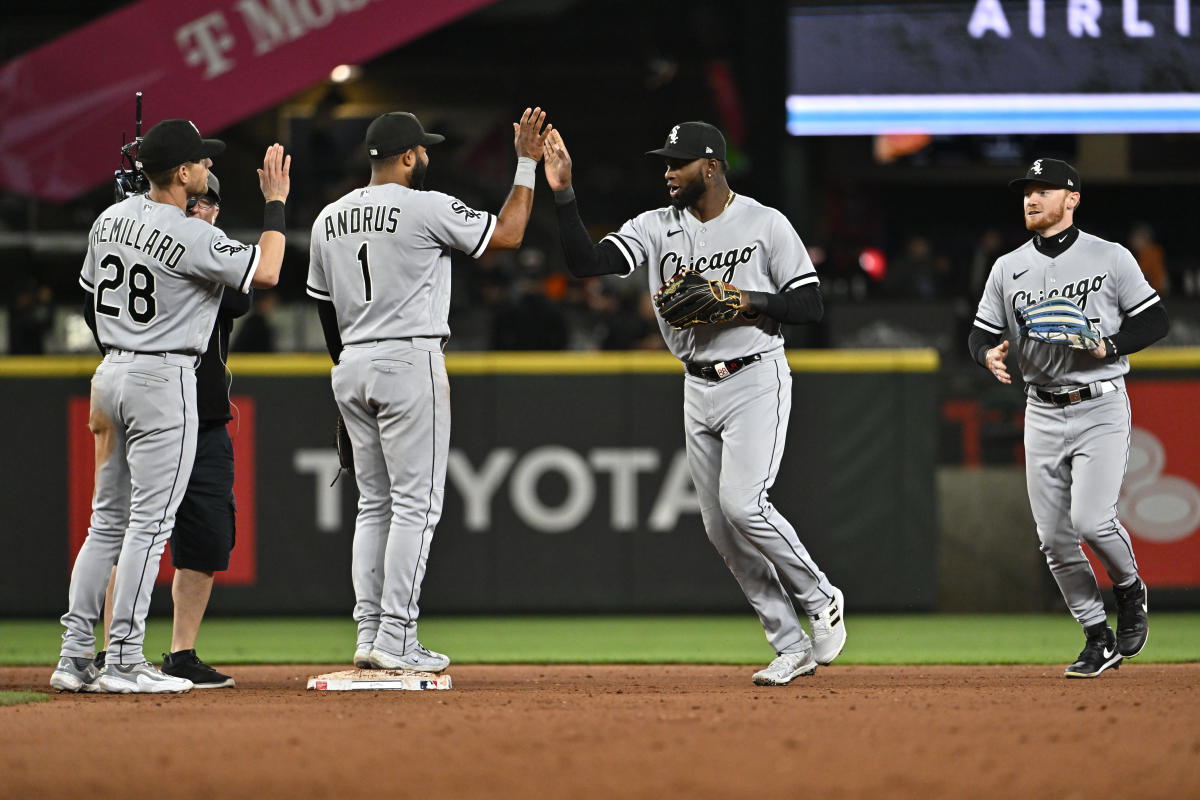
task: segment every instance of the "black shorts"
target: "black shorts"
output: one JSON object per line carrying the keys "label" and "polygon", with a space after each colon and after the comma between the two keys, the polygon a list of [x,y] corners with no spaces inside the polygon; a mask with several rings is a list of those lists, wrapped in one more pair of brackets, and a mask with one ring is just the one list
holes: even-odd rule
{"label": "black shorts", "polygon": [[170,542],[173,567],[204,572],[228,570],[230,554],[236,540],[235,517],[233,448],[226,426],[222,424],[206,428],[202,426],[198,435],[195,461],[187,490],[179,508]]}

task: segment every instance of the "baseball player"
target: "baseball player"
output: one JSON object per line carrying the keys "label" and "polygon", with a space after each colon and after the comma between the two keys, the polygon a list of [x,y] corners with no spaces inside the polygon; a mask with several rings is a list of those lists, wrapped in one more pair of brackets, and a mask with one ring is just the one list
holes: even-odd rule
{"label": "baseball player", "polygon": [[[686,268],[717,280],[728,295],[740,298],[728,321],[676,329],[659,316],[659,326],[671,352],[683,362],[686,452],[707,535],[739,583],[778,657],[752,677],[757,685],[784,685],[833,661],[846,641],[842,594],[812,560],[792,526],[767,498],[780,466],[791,406],[791,378],[780,332],[781,324],[816,322],[824,313],[816,272],[799,237],[784,215],[732,190],[726,182],[726,142],[718,129],[704,122],[686,122],[672,128],[663,147],[647,153],[665,159],[669,206],[642,213],[594,245],[581,220],[571,183],[572,163],[558,130],[550,132],[545,148],[545,170],[555,201],[568,268],[577,277],[611,274],[628,275],[644,264],[651,293],[658,292],[677,271]],[[811,640],[800,622],[801,613],[811,619]]]}
{"label": "baseball player", "polygon": [[[1117,504],[1128,458],[1131,416],[1124,378],[1129,369],[1128,356],[1165,336],[1170,325],[1163,305],[1127,249],[1079,230],[1072,219],[1081,199],[1082,185],[1077,171],[1065,161],[1044,158],[1034,161],[1025,175],[1009,184],[1024,194],[1025,227],[1035,234],[1026,244],[998,258],[991,270],[969,338],[970,354],[1003,384],[1012,383],[1006,364],[1011,341],[1016,343],[1018,365],[1026,384],[1025,444],[1028,493],[1042,552],[1073,616],[1085,628],[1086,644],[1076,661],[1065,669],[1065,678],[1093,678],[1141,652],[1148,637],[1148,592],[1141,580],[1129,535],[1117,517]],[[1094,344],[1078,349],[1033,338],[1020,324],[1032,306],[1049,298],[1065,298],[1077,305],[1095,330]],[[1084,541],[1098,557],[1113,581],[1117,607],[1117,634],[1107,625],[1104,604],[1093,570],[1081,549]]]}
{"label": "baseball player", "polygon": [[[206,192],[210,159],[224,150],[222,141],[203,138],[190,120],[163,120],[148,131],[139,148],[136,163],[149,179],[149,193],[126,198],[105,210],[92,226],[79,283],[91,294],[98,340],[106,352],[92,379],[89,427],[97,438],[96,483],[89,531],[73,567],[60,660],[49,682],[57,690],[126,693],[184,692],[192,687],[191,681],[163,674],[143,657],[143,640],[154,577],[192,469],[198,431],[195,369],[212,333],[223,288],[271,287],[277,283],[285,248],[284,202],[290,187],[290,160],[277,143],[267,149],[258,181],[266,201],[264,232],[256,245],[229,240],[218,228],[184,214],[188,197]],[[95,627],[113,563],[116,567],[110,640],[103,671],[94,665]]]}
{"label": "baseball player", "polygon": [[[235,537],[233,450],[226,426],[231,417],[228,391],[230,386],[226,363],[233,320],[244,315],[250,308],[251,296],[225,286],[214,330],[196,371],[196,384],[199,431],[195,459],[186,491],[178,509],[171,539],[172,564],[176,569],[172,583],[173,619],[171,652],[164,655],[162,673],[190,680],[197,689],[234,687],[235,679],[212,668],[196,655],[194,644],[212,589],[215,571],[227,569]],[[188,198],[186,214],[214,225],[220,210],[220,185],[217,176],[209,172],[206,193]],[[115,568],[105,597],[105,639],[111,627]],[[95,316],[90,304],[85,307],[85,317],[95,336]],[[105,665],[106,651],[98,652],[94,662],[99,669]]]}
{"label": "baseball player", "polygon": [[354,664],[359,668],[404,669],[437,672],[449,666],[450,658],[423,647],[418,638],[419,597],[433,533],[442,510],[450,431],[449,388],[442,349],[449,334],[450,247],[478,258],[488,251],[516,249],[521,243],[532,205],[535,167],[543,152],[545,112],[527,108],[513,130],[518,161],[513,188],[498,215],[472,209],[452,196],[422,189],[429,160],[427,148],[444,140],[442,135],[426,133],[416,116],[402,111],[385,114],[371,122],[364,137],[373,175],[368,186],[356,189],[323,209],[313,223],[307,293],[315,299],[333,362],[332,388],[352,444],[355,475],[360,496],[352,550],[352,574],[358,630]]}

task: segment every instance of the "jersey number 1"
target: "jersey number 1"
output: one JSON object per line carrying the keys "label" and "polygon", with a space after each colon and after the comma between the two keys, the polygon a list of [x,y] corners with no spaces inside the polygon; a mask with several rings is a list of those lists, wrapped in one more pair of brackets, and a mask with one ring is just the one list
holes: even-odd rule
{"label": "jersey number 1", "polygon": [[[154,295],[155,283],[153,273],[143,264],[134,264],[128,271],[128,280],[127,307],[132,320],[144,324],[155,318],[156,313],[156,303]],[[119,318],[121,314],[121,307],[107,304],[104,296],[107,291],[119,289],[126,281],[126,268],[123,262],[118,256],[109,254],[99,264],[100,269],[112,269],[115,273],[99,283],[95,297],[96,313]]]}
{"label": "jersey number 1", "polygon": [[370,302],[372,299],[372,286],[369,268],[368,255],[368,243],[364,241],[357,252],[357,259],[359,260],[363,273],[365,302]]}

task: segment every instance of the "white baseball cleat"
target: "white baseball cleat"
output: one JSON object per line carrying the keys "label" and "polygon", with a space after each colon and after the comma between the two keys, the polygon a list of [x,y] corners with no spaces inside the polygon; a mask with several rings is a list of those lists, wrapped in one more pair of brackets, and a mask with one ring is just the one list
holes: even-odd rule
{"label": "white baseball cleat", "polygon": [[353,660],[354,667],[361,669],[372,669],[371,656],[372,647],[368,646],[361,646],[356,649]]}
{"label": "white baseball cleat", "polygon": [[60,692],[87,692],[92,693],[101,691],[97,683],[99,671],[96,667],[92,658],[86,657],[69,657],[63,656],[60,660],[50,679],[50,686]]}
{"label": "white baseball cleat", "polygon": [[450,660],[448,656],[429,650],[422,645],[418,643],[414,649],[405,655],[399,656],[377,649],[371,649],[369,657],[372,666],[377,669],[408,670],[430,672],[440,672],[450,665]]}
{"label": "white baseball cleat", "polygon": [[779,655],[765,668],[755,673],[753,677],[754,683],[758,685],[786,685],[797,677],[814,674],[817,668],[817,663],[813,658],[813,652],[811,646],[807,646],[803,651],[795,653],[784,653]]}
{"label": "white baseball cleat", "polygon": [[166,675],[149,662],[145,661],[139,664],[123,665],[108,663],[101,672],[98,682],[101,691],[109,693],[181,693],[190,691],[194,684],[189,680]]}
{"label": "white baseball cleat", "polygon": [[818,615],[811,615],[813,649],[816,662],[821,665],[829,665],[843,651],[847,636],[844,618],[844,600],[842,591],[834,586],[832,600]]}

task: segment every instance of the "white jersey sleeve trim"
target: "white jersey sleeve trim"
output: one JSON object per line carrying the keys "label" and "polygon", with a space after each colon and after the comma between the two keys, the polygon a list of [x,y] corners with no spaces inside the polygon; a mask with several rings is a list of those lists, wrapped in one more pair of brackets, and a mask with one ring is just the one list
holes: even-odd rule
{"label": "white jersey sleeve trim", "polygon": [[479,259],[485,252],[497,225],[497,217],[489,212],[485,212],[487,215],[487,220],[484,232],[475,248],[468,254],[473,258]]}
{"label": "white jersey sleeve trim", "polygon": [[79,283],[82,288],[88,292],[94,294],[95,290],[94,284],[89,283],[81,274],[79,278]]}
{"label": "white jersey sleeve trim", "polygon": [[993,334],[1004,334],[1004,328],[988,322],[977,316],[974,320],[974,326]]}
{"label": "white jersey sleeve trim", "polygon": [[636,267],[635,257],[629,245],[617,234],[610,234],[602,238],[601,242],[608,241],[614,244],[626,261],[628,269],[624,275],[627,276],[633,273]]}
{"label": "white jersey sleeve trim", "polygon": [[797,287],[813,284],[819,285],[820,281],[818,275],[814,272],[799,276],[789,281],[780,289],[780,294]]}
{"label": "white jersey sleeve trim", "polygon": [[1160,301],[1160,297],[1156,292],[1139,303],[1134,305],[1127,313],[1127,316],[1134,316],[1138,314]]}
{"label": "white jersey sleeve trim", "polygon": [[332,300],[331,294],[327,291],[323,291],[316,288],[310,284],[306,284],[306,293],[311,297],[318,300],[328,301]]}
{"label": "white jersey sleeve trim", "polygon": [[244,294],[249,292],[251,288],[253,279],[260,261],[261,254],[260,249],[257,245],[252,245],[251,249],[249,262],[239,287],[240,291]]}

